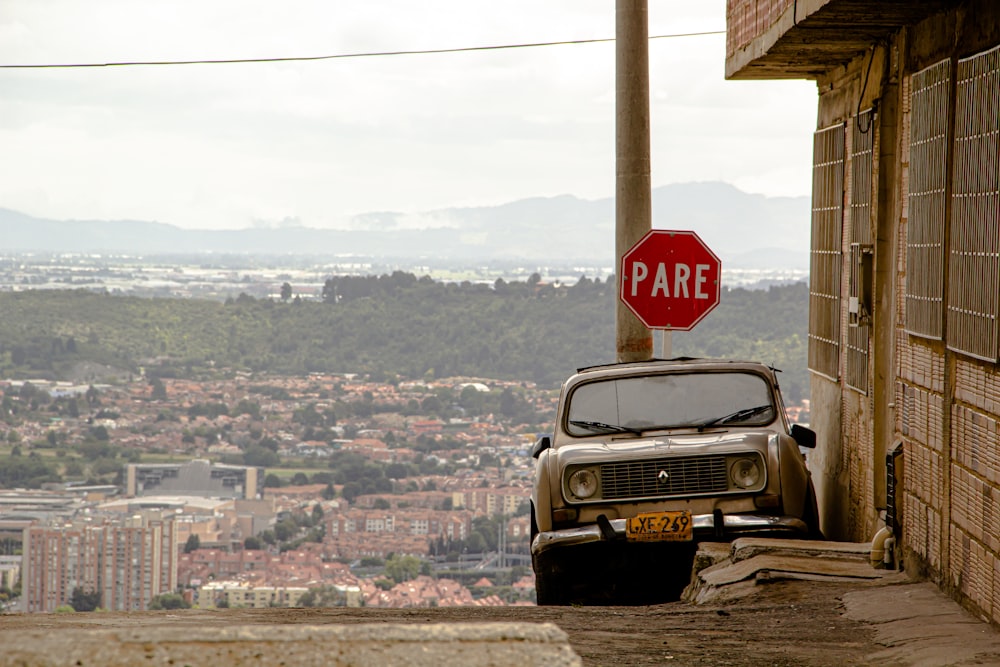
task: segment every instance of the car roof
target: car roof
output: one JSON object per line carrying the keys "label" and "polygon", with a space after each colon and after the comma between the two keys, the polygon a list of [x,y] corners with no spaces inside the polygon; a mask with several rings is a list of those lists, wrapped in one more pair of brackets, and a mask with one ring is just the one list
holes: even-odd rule
{"label": "car roof", "polygon": [[609,371],[619,369],[626,370],[647,367],[658,367],[669,366],[686,367],[709,366],[719,368],[723,368],[728,365],[739,366],[746,368],[767,368],[774,372],[780,372],[780,370],[758,361],[718,358],[677,357],[669,359],[656,358],[640,361],[604,364],[582,367],[577,369],[577,374],[583,374],[601,371]]}

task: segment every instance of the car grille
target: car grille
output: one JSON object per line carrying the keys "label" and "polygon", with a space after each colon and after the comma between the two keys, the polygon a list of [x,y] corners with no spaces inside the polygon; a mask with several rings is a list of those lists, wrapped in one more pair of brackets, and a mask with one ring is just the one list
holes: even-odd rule
{"label": "car grille", "polygon": [[[607,463],[601,466],[601,478],[602,498],[606,500],[724,492],[729,489],[726,460],[724,456],[699,456],[695,457],[673,457],[648,460]],[[660,472],[666,472],[665,478]]]}

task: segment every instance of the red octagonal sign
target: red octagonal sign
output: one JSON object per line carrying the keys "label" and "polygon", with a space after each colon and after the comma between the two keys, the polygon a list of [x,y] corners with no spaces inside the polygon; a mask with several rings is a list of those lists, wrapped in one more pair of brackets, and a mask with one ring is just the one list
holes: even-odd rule
{"label": "red octagonal sign", "polygon": [[720,302],[721,280],[721,261],[693,231],[651,230],[621,257],[620,298],[648,329],[690,330]]}

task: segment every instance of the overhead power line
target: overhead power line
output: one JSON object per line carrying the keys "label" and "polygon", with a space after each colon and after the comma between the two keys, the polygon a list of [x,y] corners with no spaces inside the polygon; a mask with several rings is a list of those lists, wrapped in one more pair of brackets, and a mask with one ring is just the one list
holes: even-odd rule
{"label": "overhead power line", "polygon": [[[156,61],[124,61],[97,63],[25,64],[0,64],[0,69],[38,69],[155,66],[237,64],[316,61],[323,60],[454,53],[529,48],[566,45],[575,45],[608,42],[614,42],[614,38],[573,40],[546,42],[420,50],[370,52],[309,56],[227,59],[174,60]],[[649,39],[684,38],[725,34],[725,30],[672,34],[650,36]]]}

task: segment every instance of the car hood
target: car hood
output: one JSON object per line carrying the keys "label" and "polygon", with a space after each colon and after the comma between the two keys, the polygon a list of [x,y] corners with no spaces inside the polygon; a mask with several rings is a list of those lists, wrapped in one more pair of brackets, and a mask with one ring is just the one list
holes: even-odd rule
{"label": "car hood", "polygon": [[699,433],[667,434],[638,438],[603,438],[599,440],[592,439],[559,446],[555,452],[561,461],[596,461],[609,459],[640,459],[652,457],[714,454],[753,450],[765,453],[770,442],[778,436],[776,431],[730,431],[719,433]]}

